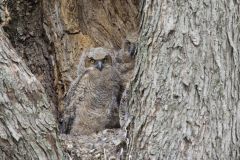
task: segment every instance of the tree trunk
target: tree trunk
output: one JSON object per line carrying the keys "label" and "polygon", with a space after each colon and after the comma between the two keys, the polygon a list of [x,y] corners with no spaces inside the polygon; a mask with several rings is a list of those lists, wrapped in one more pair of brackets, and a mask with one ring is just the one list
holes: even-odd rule
{"label": "tree trunk", "polygon": [[130,144],[128,150],[128,159],[178,159],[240,159],[240,148],[239,143],[240,129],[240,105],[239,101],[240,95],[240,73],[239,69],[240,59],[240,28],[239,24],[240,16],[240,1],[232,0],[177,1],[157,0],[150,1],[148,0],[141,3],[141,13],[142,17],[140,26],[141,30],[139,45],[139,49],[135,71],[135,77],[132,81],[130,86],[131,92],[130,99],[128,103],[130,114],[135,117],[129,131]]}
{"label": "tree trunk", "polygon": [[39,159],[43,160],[63,159],[63,154],[59,145],[56,132],[56,122],[52,113],[52,104],[49,103],[43,87],[40,83],[30,71],[16,53],[9,41],[4,35],[1,27],[0,30],[0,159],[7,160],[21,159],[25,160],[30,159]]}

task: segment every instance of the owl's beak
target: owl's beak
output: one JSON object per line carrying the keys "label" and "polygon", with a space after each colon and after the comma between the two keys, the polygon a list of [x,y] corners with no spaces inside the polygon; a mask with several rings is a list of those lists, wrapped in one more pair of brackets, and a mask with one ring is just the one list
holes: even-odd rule
{"label": "owl's beak", "polygon": [[97,61],[96,68],[100,70],[101,72],[103,68],[104,67],[102,61]]}

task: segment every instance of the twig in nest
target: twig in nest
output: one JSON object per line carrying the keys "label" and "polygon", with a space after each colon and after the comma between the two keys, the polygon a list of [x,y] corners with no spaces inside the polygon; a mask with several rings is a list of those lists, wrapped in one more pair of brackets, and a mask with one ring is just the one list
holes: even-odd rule
{"label": "twig in nest", "polygon": [[107,160],[107,157],[105,147],[104,150],[104,160]]}

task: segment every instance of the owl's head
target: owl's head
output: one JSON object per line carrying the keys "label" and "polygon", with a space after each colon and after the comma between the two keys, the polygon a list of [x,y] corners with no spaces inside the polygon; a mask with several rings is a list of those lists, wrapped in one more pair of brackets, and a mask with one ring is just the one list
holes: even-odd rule
{"label": "owl's head", "polygon": [[112,67],[114,59],[113,55],[113,51],[109,49],[98,47],[100,48],[92,48],[88,50],[84,53],[83,52],[84,56],[81,58],[83,65],[83,67],[87,70],[97,70],[102,72],[102,71]]}
{"label": "owl's head", "polygon": [[96,55],[90,56],[86,56],[85,59],[85,68],[98,69],[100,71],[102,71],[105,67],[109,67],[112,66],[112,57],[110,55],[106,54],[96,53]]}

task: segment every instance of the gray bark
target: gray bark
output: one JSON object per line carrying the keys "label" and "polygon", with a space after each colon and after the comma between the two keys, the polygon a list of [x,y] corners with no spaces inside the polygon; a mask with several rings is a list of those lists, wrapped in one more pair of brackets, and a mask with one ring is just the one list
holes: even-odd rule
{"label": "gray bark", "polygon": [[240,100],[240,76],[239,72],[240,56],[240,0],[209,0],[199,1],[195,0],[189,1],[146,0],[141,3],[141,31],[139,43],[139,49],[135,71],[135,77],[131,83],[130,88],[129,113],[135,117],[129,131],[130,143],[128,147],[128,159],[167,159],[171,160],[178,159],[219,159],[240,159],[240,148],[239,144],[240,132]]}
{"label": "gray bark", "polygon": [[[55,60],[55,53],[54,49],[51,45],[45,33],[43,25],[43,8],[42,10],[43,2],[40,0],[15,0],[17,1],[9,0],[4,0],[5,2],[1,7],[8,11],[6,16],[6,10],[5,15],[1,15],[0,17],[8,17],[8,22],[5,18],[5,23],[3,27],[5,32],[8,34],[9,39],[16,50],[18,55],[23,59],[28,67],[31,71],[41,83],[43,85],[50,100],[57,106],[57,96],[55,88],[57,86],[54,82],[54,69],[53,65]],[[52,107],[55,109],[55,106]]]}
{"label": "gray bark", "polygon": [[30,159],[39,159],[44,160],[63,159],[63,155],[58,140],[56,132],[57,131],[54,117],[52,113],[52,104],[49,103],[43,87],[19,57],[7,38],[5,36],[1,27],[0,29],[0,159],[6,160],[21,159],[27,160]]}

